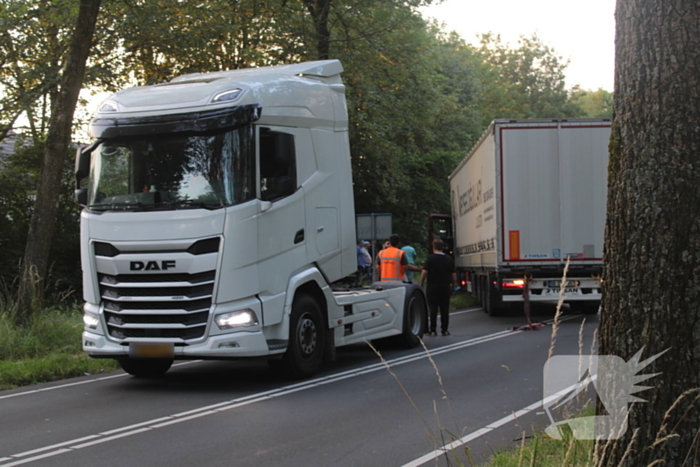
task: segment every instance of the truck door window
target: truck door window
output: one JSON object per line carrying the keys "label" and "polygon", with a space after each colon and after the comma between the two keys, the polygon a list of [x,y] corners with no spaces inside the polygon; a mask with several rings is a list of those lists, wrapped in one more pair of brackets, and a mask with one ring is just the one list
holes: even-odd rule
{"label": "truck door window", "polygon": [[259,136],[260,146],[260,199],[267,201],[273,201],[290,195],[296,191],[297,187],[295,142],[294,135],[276,131],[266,128],[261,128]]}

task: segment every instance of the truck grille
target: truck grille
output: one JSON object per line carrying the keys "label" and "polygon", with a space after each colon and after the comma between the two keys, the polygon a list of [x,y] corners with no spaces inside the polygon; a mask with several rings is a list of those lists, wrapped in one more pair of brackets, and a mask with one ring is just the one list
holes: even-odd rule
{"label": "truck grille", "polygon": [[116,275],[99,274],[98,278],[108,332],[110,336],[117,339],[140,338],[178,338],[184,340],[197,339],[204,335],[212,302],[215,279],[215,271],[208,271],[197,274],[162,274],[132,275],[128,274]]}

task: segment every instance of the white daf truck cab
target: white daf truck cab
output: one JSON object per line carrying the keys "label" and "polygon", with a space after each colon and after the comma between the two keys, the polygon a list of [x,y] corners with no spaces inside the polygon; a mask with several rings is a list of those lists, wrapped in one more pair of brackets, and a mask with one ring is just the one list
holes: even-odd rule
{"label": "white daf truck cab", "polygon": [[424,293],[417,284],[394,282],[359,288],[347,280],[357,269],[355,223],[345,90],[340,77],[343,68],[337,60],[180,76],[164,84],[124,89],[105,100],[90,124],[91,146],[79,149],[76,158],[76,201],[84,207],[81,216],[81,255],[84,297],[83,350],[92,357],[117,359],[124,370],[139,377],[164,374],[175,359],[211,359],[264,358],[294,377],[309,377],[326,361],[334,358],[336,347],[393,336],[408,346],[417,346],[424,330],[426,307]]}

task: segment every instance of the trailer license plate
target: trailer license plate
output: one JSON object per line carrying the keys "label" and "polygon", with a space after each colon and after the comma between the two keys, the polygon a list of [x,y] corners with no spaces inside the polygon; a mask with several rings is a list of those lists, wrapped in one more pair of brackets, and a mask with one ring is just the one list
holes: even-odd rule
{"label": "trailer license plate", "polygon": [[[545,286],[549,288],[557,288],[561,287],[561,281],[559,280],[549,280],[548,282],[547,280]],[[565,288],[575,287],[574,288],[578,286],[577,281],[569,280],[571,281],[567,281]]]}
{"label": "trailer license plate", "polygon": [[[563,291],[564,295],[578,294],[579,292],[579,288],[577,287],[565,287]],[[547,295],[558,295],[560,292],[560,287],[556,287],[558,288],[548,288],[544,289],[544,294]]]}
{"label": "trailer license plate", "polygon": [[129,353],[131,358],[172,358],[174,354],[174,343],[131,343],[129,347]]}

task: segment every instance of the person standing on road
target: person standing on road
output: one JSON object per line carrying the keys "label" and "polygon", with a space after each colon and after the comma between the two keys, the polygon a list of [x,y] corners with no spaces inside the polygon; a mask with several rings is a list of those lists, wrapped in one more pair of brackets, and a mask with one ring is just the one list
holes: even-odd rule
{"label": "person standing on road", "polygon": [[356,255],[357,253],[357,258],[358,278],[361,279],[365,274],[365,267],[366,265],[363,245],[363,241],[359,240],[357,243],[357,248]]}
{"label": "person standing on road", "polygon": [[372,271],[371,273],[372,257],[369,252],[370,242],[365,240],[363,243],[363,253],[365,260],[365,277],[367,281],[372,282]]}
{"label": "person standing on road", "polygon": [[448,329],[449,325],[449,307],[450,297],[457,284],[457,278],[455,270],[455,266],[453,258],[443,253],[444,247],[444,243],[440,240],[433,240],[433,247],[434,253],[428,256],[421,273],[420,282],[421,287],[424,287],[427,278],[428,283],[427,286],[427,298],[430,311],[429,336],[436,336],[438,311],[440,312],[442,336],[447,336],[451,334]]}
{"label": "person standing on road", "polygon": [[[411,246],[409,242],[405,242],[405,246],[400,249],[405,252],[405,255],[409,264],[415,266],[415,262],[416,250]],[[413,271],[405,271],[405,278],[407,282],[412,282],[413,278]]]}
{"label": "person standing on road", "polygon": [[389,247],[380,251],[377,258],[380,276],[380,281],[403,281],[405,276],[405,270],[414,271],[419,271],[420,269],[408,263],[405,253],[398,248],[400,237],[396,234],[392,234],[389,238]]}

